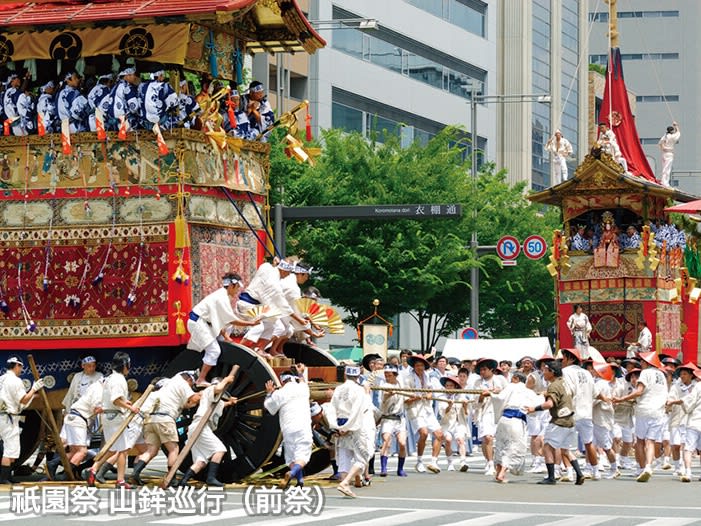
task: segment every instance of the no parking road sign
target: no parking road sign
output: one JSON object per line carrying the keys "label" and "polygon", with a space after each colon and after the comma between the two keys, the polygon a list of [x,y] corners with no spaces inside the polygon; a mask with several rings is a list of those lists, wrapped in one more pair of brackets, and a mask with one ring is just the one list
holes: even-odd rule
{"label": "no parking road sign", "polygon": [[515,261],[519,254],[521,248],[519,242],[515,237],[507,235],[499,239],[496,246],[497,253],[502,260],[504,265],[515,265],[517,261]]}
{"label": "no parking road sign", "polygon": [[547,250],[547,244],[542,236],[536,235],[531,235],[524,240],[523,245],[523,249],[524,253],[529,259],[536,260],[542,258],[545,254]]}

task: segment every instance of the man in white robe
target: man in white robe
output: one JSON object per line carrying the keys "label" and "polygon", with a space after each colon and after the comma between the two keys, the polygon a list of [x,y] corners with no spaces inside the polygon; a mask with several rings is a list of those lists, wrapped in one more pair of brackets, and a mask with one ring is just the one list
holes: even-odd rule
{"label": "man in white robe", "polygon": [[[453,442],[457,445],[460,461],[459,467],[461,471],[467,471],[466,452],[468,400],[465,394],[458,393],[452,394],[446,393],[440,396],[439,408],[440,422],[448,465],[448,471],[455,471],[456,467],[453,455]],[[460,378],[451,375],[440,378],[441,386],[448,390],[456,390],[461,389]]]}
{"label": "man in white robe", "polygon": [[[128,385],[126,380],[131,364],[129,354],[120,351],[115,354],[112,360],[112,373],[105,379],[102,404],[104,416],[103,423],[103,429],[106,441],[117,433],[122,424],[126,419],[129,412],[139,413],[139,408],[130,402]],[[102,461],[93,465],[89,471],[87,479],[88,486],[95,486],[96,472],[105,461],[115,458],[117,470],[117,478],[116,487],[132,488],[125,480],[125,475],[127,459],[127,454],[136,441],[136,437],[131,435],[125,429],[110,448],[110,453],[116,453],[116,457],[106,458]]]}
{"label": "man in white robe", "polygon": [[666,377],[662,371],[662,365],[655,351],[640,354],[642,370],[634,390],[628,395],[614,399],[614,403],[618,403],[636,400],[635,413],[636,456],[640,467],[636,480],[640,482],[647,482],[651,477],[653,472],[652,467],[656,442],[661,442],[664,429],[667,423],[665,412],[668,395],[668,389]]}
{"label": "man in white robe", "polygon": [[45,386],[42,379],[35,381],[30,390],[26,391],[24,384],[20,378],[24,364],[18,357],[12,356],[7,361],[7,371],[0,379],[0,438],[3,442],[3,448],[2,459],[0,463],[0,484],[9,484],[12,465],[20,455],[20,414],[31,402],[37,392]]}
{"label": "man in white robe", "polygon": [[[201,394],[198,408],[188,429],[188,443],[190,443],[193,432],[199,425],[211,405],[220,398],[211,414],[207,423],[192,445],[191,452],[193,463],[181,480],[178,485],[182,487],[187,485],[189,480],[196,474],[208,465],[206,484],[212,487],[221,487],[225,485],[217,479],[218,472],[222,458],[227,451],[226,447],[214,433],[226,407],[237,404],[237,398],[231,396],[228,400],[220,397],[225,390],[234,380],[234,370],[228,376],[218,381],[213,382],[211,386],[205,389]],[[237,458],[232,451],[232,459]]]}
{"label": "man in white robe", "polygon": [[558,128],[555,133],[548,141],[545,146],[546,151],[550,152],[553,157],[553,173],[552,186],[556,185],[568,179],[568,173],[567,160],[573,153],[572,145],[567,139],[563,137],[561,132]]}
{"label": "man in white robe", "polygon": [[309,277],[310,269],[307,265],[300,263],[293,264],[284,260],[278,264],[278,270],[280,274],[280,281],[283,294],[290,310],[288,315],[277,319],[273,332],[273,337],[270,352],[271,356],[282,355],[285,342],[291,338],[295,331],[302,331],[311,330],[311,324],[301,316],[297,302],[302,296],[300,285],[305,284]]}
{"label": "man in white robe", "polygon": [[[78,468],[84,460],[87,454],[91,436],[90,430],[94,428],[94,423],[98,413],[102,413],[103,381],[101,373],[99,380],[89,384],[82,395],[69,407],[64,419],[60,435],[64,445],[70,447],[67,455],[68,461],[72,466],[75,480],[80,480],[80,473]],[[51,480],[56,480],[56,471],[62,461],[61,456],[57,454],[51,460],[47,461],[47,471]]]}
{"label": "man in white robe", "polygon": [[608,363],[592,363],[590,373],[594,375],[595,380],[594,387],[594,402],[592,415],[593,429],[593,444],[595,448],[603,450],[610,464],[610,471],[604,478],[609,479],[619,478],[620,474],[615,453],[613,449],[613,431],[615,420],[614,409],[611,401],[616,381],[614,371]]}
{"label": "man in white robe", "polygon": [[523,473],[528,449],[528,437],[526,415],[524,408],[537,403],[538,399],[537,395],[525,385],[527,378],[524,373],[518,371],[512,374],[511,382],[499,392],[484,391],[480,397],[490,397],[494,410],[494,415],[497,420],[494,448],[495,474],[496,482],[507,483],[506,474],[510,472],[517,476]]}
{"label": "man in white robe", "polygon": [[[496,431],[496,421],[493,404],[491,397],[483,397],[479,405],[478,430],[478,437],[482,442],[482,450],[486,461],[484,472],[485,476],[495,476],[496,472],[494,464],[494,438]],[[508,385],[506,379],[500,374],[495,374],[498,365],[495,359],[480,359],[476,365],[476,371],[479,371],[480,378],[475,387],[483,391],[490,391],[493,393],[498,393]]]}
{"label": "man in white robe", "polygon": [[290,315],[292,311],[286,299],[282,289],[280,272],[278,268],[265,261],[257,270],[246,289],[239,294],[237,309],[242,312],[259,305],[267,306],[277,311],[277,315],[265,317],[255,326],[248,331],[241,343],[252,349],[256,349],[259,354],[265,355],[265,349],[272,339],[277,318]]}
{"label": "man in white robe", "polygon": [[336,428],[338,433],[337,446],[337,458],[340,474],[347,473],[336,489],[344,495],[352,498],[356,496],[350,488],[350,481],[364,472],[369,459],[374,454],[374,449],[371,445],[374,438],[374,433],[369,433],[366,424],[366,413],[372,414],[371,401],[365,390],[358,382],[361,371],[358,366],[346,366],[345,371],[346,379],[344,383],[335,389],[331,401],[336,414]]}
{"label": "man in white robe", "polygon": [[666,128],[666,132],[660,139],[658,144],[661,152],[662,162],[662,167],[659,180],[662,185],[668,187],[670,186],[670,180],[673,162],[674,160],[674,147],[680,138],[680,130],[677,122],[673,122],[672,126]]}
{"label": "man in white robe", "polygon": [[592,331],[592,327],[588,316],[584,313],[581,305],[575,304],[573,313],[568,319],[567,326],[572,335],[574,345],[578,351],[582,359],[588,358],[589,336]]}
{"label": "man in white robe", "polygon": [[[399,450],[397,475],[401,477],[408,476],[404,470],[404,465],[406,458],[406,442],[407,436],[404,403],[405,398],[402,394],[391,391],[384,391],[381,395],[380,411],[381,411],[380,433],[382,441],[380,461],[381,467],[380,476],[384,478],[387,474],[387,466],[392,439],[396,438]],[[383,386],[389,388],[393,386],[399,389],[403,387],[399,380],[399,370],[396,365],[386,364],[384,368],[385,381]]]}
{"label": "man in white robe", "polygon": [[[601,478],[599,471],[597,450],[593,445],[593,438],[594,429],[592,416],[594,401],[594,381],[591,375],[581,367],[582,357],[577,349],[561,349],[562,359],[562,370],[565,387],[568,393],[572,398],[575,405],[575,426],[578,437],[585,449],[587,461],[585,469],[585,477],[597,480]],[[573,469],[568,467],[567,476],[570,480],[574,479]]]}
{"label": "man in white robe", "polygon": [[628,344],[626,358],[635,358],[636,353],[649,352],[652,350],[652,334],[645,320],[641,320],[639,323],[639,334],[636,342],[627,342]]}
{"label": "man in white robe", "polygon": [[265,386],[267,394],[264,403],[266,410],[273,415],[279,414],[279,422],[283,437],[283,448],[286,462],[290,468],[281,485],[284,489],[289,485],[292,479],[296,479],[298,488],[303,486],[303,468],[310,460],[313,442],[311,418],[309,404],[310,394],[308,385],[303,378],[291,372],[281,374],[280,379],[283,387],[277,390],[272,380],[267,381]]}
{"label": "man in white robe", "polygon": [[62,404],[66,411],[85,394],[90,386],[103,378],[103,374],[97,371],[97,364],[94,356],[88,355],[81,360],[82,371],[75,374],[72,379],[68,390],[63,400]]}
{"label": "man in white robe", "polygon": [[243,325],[254,325],[253,322],[242,320],[235,314],[232,302],[237,296],[243,284],[241,276],[235,273],[227,273],[222,278],[222,287],[211,293],[194,306],[189,314],[187,325],[190,336],[187,348],[200,352],[204,352],[199,376],[196,381],[197,385],[206,384],[206,376],[216,364],[221,352],[218,338],[230,324]]}
{"label": "man in white robe", "polygon": [[[527,423],[528,433],[530,437],[530,448],[533,459],[533,464],[528,471],[530,473],[545,473],[546,470],[543,452],[544,436],[545,429],[550,420],[549,412],[544,411],[536,413],[527,414]],[[550,358],[550,356],[541,357],[539,360],[534,360],[532,357],[528,356],[521,359],[521,370],[526,376],[526,387],[531,390],[537,398],[535,406],[542,403],[546,400],[543,395],[547,390],[541,369],[543,362]]]}
{"label": "man in white robe", "polygon": [[179,440],[176,422],[183,409],[194,407],[199,403],[201,395],[193,391],[195,376],[195,371],[183,371],[170,378],[166,384],[157,393],[150,402],[147,408],[145,403],[142,411],[146,416],[143,429],[147,450],[136,459],[133,466],[131,477],[136,484],[144,486],[144,484],[140,477],[142,471],[161,449],[161,445],[167,452],[167,466],[169,471],[179,455]]}
{"label": "man in white robe", "polygon": [[[418,391],[405,399],[405,406],[411,429],[418,433],[417,450],[417,462],[415,468],[417,472],[423,473],[427,470],[434,474],[441,473],[437,463],[443,437],[442,431],[432,406],[433,394]],[[435,388],[427,371],[430,367],[428,360],[421,355],[413,355],[408,358],[408,363],[411,368],[404,374],[403,383],[408,387],[414,389],[430,389]],[[429,433],[432,434],[432,454],[430,463],[424,466],[423,456]]]}

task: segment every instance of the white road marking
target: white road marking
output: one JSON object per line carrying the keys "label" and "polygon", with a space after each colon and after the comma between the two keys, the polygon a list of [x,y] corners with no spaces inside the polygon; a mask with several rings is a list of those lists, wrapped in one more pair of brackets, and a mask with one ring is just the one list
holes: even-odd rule
{"label": "white road marking", "polygon": [[440,526],[489,526],[515,520],[524,519],[535,514],[511,513],[493,513],[473,518],[451,523],[449,524],[443,524]]}
{"label": "white road marking", "polygon": [[216,520],[230,519],[246,517],[248,513],[242,508],[239,509],[227,510],[218,515],[208,515],[204,516],[200,515],[194,517],[191,515],[168,519],[162,519],[150,521],[151,524],[164,524],[181,525],[179,524],[187,525],[195,523],[199,523],[208,522]]}

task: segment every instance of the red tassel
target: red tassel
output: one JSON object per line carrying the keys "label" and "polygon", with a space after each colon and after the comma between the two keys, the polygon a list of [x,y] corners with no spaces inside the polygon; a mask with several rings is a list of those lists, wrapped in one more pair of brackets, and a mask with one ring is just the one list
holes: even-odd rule
{"label": "red tassel", "polygon": [[46,132],[45,126],[42,115],[43,114],[39,113],[37,115],[37,131],[39,136],[41,137],[45,136]]}
{"label": "red tassel", "polygon": [[126,140],[127,136],[127,133],[128,123],[125,117],[126,116],[121,116],[120,119],[120,125],[118,133],[118,139],[121,140]]}
{"label": "red tassel", "polygon": [[305,115],[306,133],[306,140],[307,142],[311,142],[313,140],[311,122],[312,118],[307,107],[306,117]]}
{"label": "red tassel", "polygon": [[62,150],[64,155],[70,155],[72,151],[71,148],[70,127],[68,119],[64,119],[61,124],[61,134]]}
{"label": "red tassel", "polygon": [[4,136],[10,136],[11,133],[10,130],[12,120],[10,119],[6,119],[3,123],[3,132]]}
{"label": "red tassel", "polygon": [[163,156],[168,154],[169,150],[167,145],[163,137],[158,124],[154,124],[153,131],[156,136],[159,151],[159,155]]}
{"label": "red tassel", "polygon": [[230,92],[229,93],[226,103],[228,116],[231,129],[236,129],[237,125],[235,113],[234,108],[234,104],[232,100]]}
{"label": "red tassel", "polygon": [[95,115],[95,121],[97,138],[100,142],[106,140],[106,134],[104,126],[104,121],[102,113],[100,110],[96,110]]}

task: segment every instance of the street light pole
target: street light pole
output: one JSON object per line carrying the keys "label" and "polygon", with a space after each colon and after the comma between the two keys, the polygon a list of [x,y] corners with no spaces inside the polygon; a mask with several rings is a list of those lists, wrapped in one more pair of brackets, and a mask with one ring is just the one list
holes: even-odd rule
{"label": "street light pole", "polygon": [[[471,107],[471,177],[473,188],[473,196],[476,196],[477,166],[477,135],[476,131],[477,125],[477,85],[473,83],[471,89],[470,103]],[[479,332],[478,328],[479,320],[479,269],[476,265],[471,268],[470,281],[471,286],[470,299],[470,323],[473,328]],[[473,229],[471,236],[470,246],[476,261],[478,257],[478,243],[476,227],[477,214],[476,205],[472,209]]]}
{"label": "street light pole", "polygon": [[[473,187],[473,195],[476,195],[477,169],[477,106],[479,102],[486,103],[492,102],[501,103],[516,103],[533,102],[550,103],[551,99],[550,95],[517,94],[513,95],[478,95],[477,83],[472,83],[470,100],[471,114],[471,176]],[[479,268],[475,266],[471,268],[470,283],[471,287],[470,298],[470,325],[479,332]],[[493,249],[493,247],[479,247],[476,228],[477,214],[477,209],[473,206],[473,231],[471,235],[470,248],[473,252],[476,260],[479,256],[480,249]]]}

